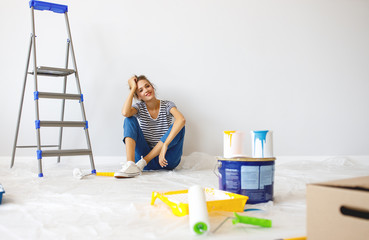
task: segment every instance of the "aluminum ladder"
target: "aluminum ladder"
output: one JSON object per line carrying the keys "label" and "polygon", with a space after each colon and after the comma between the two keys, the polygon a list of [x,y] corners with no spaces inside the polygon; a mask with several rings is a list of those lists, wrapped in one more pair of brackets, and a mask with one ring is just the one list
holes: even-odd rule
{"label": "aluminum ladder", "polygon": [[[37,148],[38,167],[39,171],[38,176],[43,178],[42,163],[42,157],[58,157],[58,163],[61,156],[67,156],[88,155],[90,159],[91,169],[91,173],[96,173],[91,145],[88,129],[88,123],[85,112],[83,95],[81,89],[75,56],[68,17],[68,6],[64,5],[46,2],[31,0],[29,6],[31,11],[32,27],[24,80],[16,129],[11,162],[11,168],[13,167],[17,148]],[[35,10],[46,11],[52,11],[53,13],[64,14],[68,37],[67,40],[65,68],[46,67],[42,66],[37,67],[36,54],[35,14]],[[34,79],[35,124],[37,140],[37,145],[33,146],[19,146],[17,145],[22,112],[27,80],[27,75],[33,75]],[[63,128],[68,127],[79,127],[84,129],[87,145],[87,149],[62,149]],[[53,99],[60,99],[62,102],[60,121],[44,121],[39,119],[39,100],[44,98]],[[38,92],[38,76],[60,77],[64,80],[63,93],[49,92]],[[79,101],[83,121],[64,121],[65,100],[72,100]],[[55,127],[60,128],[59,135],[59,143],[56,145],[41,145],[41,136],[40,127]],[[67,79],[69,75],[74,75],[76,80],[76,85],[78,94],[74,94],[66,93]],[[29,71],[29,65],[31,57],[31,50],[33,53],[33,70]],[[68,69],[68,64],[70,55],[74,65],[74,69]],[[58,148],[55,150],[43,150],[49,147]]]}

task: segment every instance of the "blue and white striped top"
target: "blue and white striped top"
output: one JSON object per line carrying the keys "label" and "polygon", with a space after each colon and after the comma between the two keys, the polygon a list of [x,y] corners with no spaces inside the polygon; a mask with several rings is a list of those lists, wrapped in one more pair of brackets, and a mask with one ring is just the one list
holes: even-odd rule
{"label": "blue and white striped top", "polygon": [[145,102],[141,101],[134,104],[133,107],[138,110],[135,116],[138,120],[140,124],[145,139],[148,143],[151,148],[152,148],[159,142],[161,137],[167,132],[172,123],[173,117],[170,111],[172,108],[177,106],[173,102],[165,100],[160,100],[160,108],[159,113],[156,119],[153,119],[147,109]]}

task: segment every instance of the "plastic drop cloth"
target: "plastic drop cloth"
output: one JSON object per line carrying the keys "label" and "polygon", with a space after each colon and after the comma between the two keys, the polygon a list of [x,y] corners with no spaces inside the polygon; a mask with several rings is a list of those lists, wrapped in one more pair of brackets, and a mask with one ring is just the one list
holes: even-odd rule
{"label": "plastic drop cloth", "polygon": [[[194,153],[184,157],[179,167],[173,171],[152,171],[131,179],[116,179],[112,177],[89,176],[79,180],[73,177],[73,168],[80,168],[86,173],[90,172],[89,158],[62,158],[62,162],[58,164],[53,158],[44,158],[43,163],[44,178],[38,178],[37,160],[33,158],[16,158],[14,168],[9,169],[10,158],[0,158],[0,182],[6,191],[0,206],[0,239],[129,239],[199,239],[199,236],[194,236],[189,229],[188,216],[178,217],[173,215],[170,208],[157,198],[154,207],[150,205],[152,191],[173,191],[186,189],[195,184],[218,189],[218,179],[213,171],[217,161],[216,157],[201,153]],[[307,183],[369,175],[369,157],[334,157],[330,158],[318,157],[277,157],[275,170],[274,201],[255,205],[246,205],[246,208],[256,208],[260,211],[250,211],[240,214],[270,219],[274,222],[272,228],[264,228],[242,224],[232,225],[231,220],[227,220],[216,232],[211,232],[216,228],[228,217],[233,217],[231,212],[211,212],[209,216],[211,228],[208,236],[201,236],[202,239],[241,239],[256,240],[296,237],[306,235],[306,211],[305,192]],[[95,157],[96,171],[117,171],[123,158],[111,158]]]}

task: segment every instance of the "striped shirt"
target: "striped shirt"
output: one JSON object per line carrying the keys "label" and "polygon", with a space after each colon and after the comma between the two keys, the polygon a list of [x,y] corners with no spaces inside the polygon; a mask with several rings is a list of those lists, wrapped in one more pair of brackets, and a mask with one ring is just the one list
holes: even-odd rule
{"label": "striped shirt", "polygon": [[156,119],[152,118],[147,109],[145,102],[141,101],[134,104],[133,107],[138,110],[135,116],[139,121],[140,126],[143,132],[144,137],[148,144],[152,148],[159,142],[161,137],[167,132],[172,123],[173,117],[170,111],[172,108],[177,106],[173,102],[165,100],[160,100],[160,108],[159,113]]}

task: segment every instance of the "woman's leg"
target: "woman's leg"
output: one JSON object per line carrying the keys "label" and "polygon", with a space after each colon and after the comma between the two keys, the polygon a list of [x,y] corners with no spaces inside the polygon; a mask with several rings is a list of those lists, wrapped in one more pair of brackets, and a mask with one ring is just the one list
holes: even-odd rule
{"label": "woman's leg", "polygon": [[141,158],[141,156],[144,156],[150,152],[151,150],[148,144],[145,139],[142,131],[136,118],[137,117],[130,117],[124,119],[124,135],[123,142],[124,142],[126,146],[126,150],[127,160],[128,161],[138,162]]}
{"label": "woman's leg", "polygon": [[[168,164],[165,168],[160,166],[158,156],[152,159],[145,168],[145,169],[149,170],[153,170],[164,169],[171,170],[178,166],[180,162],[183,151],[183,145],[185,133],[185,127],[183,127],[181,131],[180,131],[169,145],[165,157],[168,162]],[[163,136],[159,142],[156,147],[163,144],[165,141],[171,130],[172,126],[169,129]]]}

